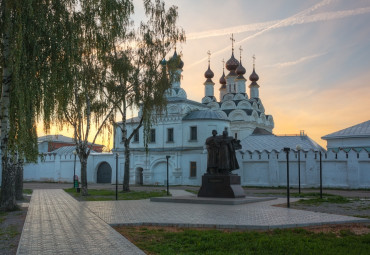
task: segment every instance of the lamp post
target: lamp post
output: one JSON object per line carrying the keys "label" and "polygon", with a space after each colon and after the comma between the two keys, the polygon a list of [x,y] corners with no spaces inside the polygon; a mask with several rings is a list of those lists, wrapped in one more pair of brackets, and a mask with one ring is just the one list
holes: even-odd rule
{"label": "lamp post", "polygon": [[77,185],[75,183],[76,179],[75,177],[76,163],[76,159],[77,151],[75,150],[73,151],[74,157],[74,166],[73,181],[73,188],[77,188]]}
{"label": "lamp post", "polygon": [[168,155],[166,156],[167,164],[167,196],[169,196],[169,160],[170,156]]}
{"label": "lamp post", "polygon": [[299,143],[296,147],[296,148],[298,152],[298,178],[299,190],[299,194],[301,193],[301,189],[300,174],[300,151],[302,148],[302,147]]}
{"label": "lamp post", "polygon": [[115,183],[116,187],[116,193],[115,191],[116,200],[118,200],[118,160],[119,154],[117,151],[116,156],[116,185]]}
{"label": "lamp post", "polygon": [[320,149],[319,153],[320,159],[320,197],[322,200],[322,153]]}
{"label": "lamp post", "polygon": [[285,146],[283,150],[286,152],[287,168],[287,207],[290,208],[290,192],[289,188],[290,190],[289,183],[289,156],[290,148],[286,147]]}

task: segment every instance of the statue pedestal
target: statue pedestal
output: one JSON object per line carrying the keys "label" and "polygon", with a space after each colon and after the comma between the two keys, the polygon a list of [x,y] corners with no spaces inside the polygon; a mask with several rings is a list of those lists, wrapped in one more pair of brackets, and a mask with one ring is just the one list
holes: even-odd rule
{"label": "statue pedestal", "polygon": [[233,174],[228,175],[216,174],[207,174],[207,173],[202,176],[202,185],[198,193],[198,197],[208,197],[231,198],[241,198],[245,197],[245,193],[241,185],[241,180],[239,175]]}

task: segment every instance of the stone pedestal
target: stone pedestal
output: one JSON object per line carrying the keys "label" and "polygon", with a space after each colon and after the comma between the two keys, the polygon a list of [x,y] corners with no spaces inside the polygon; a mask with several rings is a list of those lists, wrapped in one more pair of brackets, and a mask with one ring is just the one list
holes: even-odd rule
{"label": "stone pedestal", "polygon": [[202,185],[198,193],[198,197],[207,197],[230,198],[241,198],[245,197],[245,193],[241,185],[241,180],[239,175],[233,174],[228,175],[216,174],[204,174],[202,177]]}

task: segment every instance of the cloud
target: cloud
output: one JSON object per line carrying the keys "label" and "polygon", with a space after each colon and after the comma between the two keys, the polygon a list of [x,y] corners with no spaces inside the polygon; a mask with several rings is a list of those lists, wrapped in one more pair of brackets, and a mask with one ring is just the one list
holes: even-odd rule
{"label": "cloud", "polygon": [[293,61],[284,62],[278,63],[271,65],[265,66],[268,67],[273,67],[282,68],[296,65],[311,59],[313,59],[324,55],[328,53],[326,52],[323,53],[315,54],[309,56],[305,56]]}
{"label": "cloud", "polygon": [[[191,33],[187,35],[187,40],[191,40],[211,37],[224,35],[234,33],[240,33],[244,32],[257,31],[255,34],[250,35],[235,43],[235,46],[239,45],[246,41],[254,38],[262,34],[275,29],[284,27],[297,25],[318,22],[339,19],[352,16],[370,13],[370,7],[359,8],[351,10],[340,11],[332,12],[326,12],[317,14],[309,15],[309,14],[318,9],[333,2],[332,0],[325,0],[315,5],[296,14],[285,19],[247,25],[234,27],[218,30],[214,30],[197,33]],[[207,56],[203,58],[198,60],[187,66],[186,69],[197,65],[207,60]],[[229,50],[229,46],[219,50],[212,53],[214,55],[218,55],[225,52],[225,51]]]}

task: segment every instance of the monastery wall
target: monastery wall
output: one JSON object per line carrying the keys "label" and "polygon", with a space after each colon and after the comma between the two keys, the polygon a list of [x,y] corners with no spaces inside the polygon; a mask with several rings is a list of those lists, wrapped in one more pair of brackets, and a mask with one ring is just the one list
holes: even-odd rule
{"label": "monastery wall", "polygon": [[[344,151],[322,153],[322,176],[323,187],[338,188],[370,188],[370,154],[364,150],[360,152],[351,149],[348,153]],[[283,150],[270,152],[264,151],[238,151],[237,156],[241,169],[234,172],[240,175],[243,186],[252,186],[271,187],[286,186],[287,170],[286,154]],[[65,155],[50,155],[40,158],[37,164],[26,164],[24,168],[24,181],[71,182],[73,177],[74,157],[72,153]],[[190,153],[172,153],[169,161],[170,185],[200,185],[202,176],[205,171],[207,159],[207,153],[198,153],[194,156]],[[320,182],[320,166],[319,153],[312,151],[301,151],[301,187],[318,187]],[[144,184],[154,184],[163,185],[166,178],[166,168],[165,153],[156,153],[151,160],[142,159],[143,179]],[[90,155],[88,162],[88,183],[97,183],[97,174],[99,166],[105,162],[109,164],[112,170],[111,179],[115,184],[116,157],[111,153],[96,153]],[[296,151],[291,151],[289,155],[290,186],[298,188],[298,155]],[[130,169],[131,183],[136,184],[138,177],[134,162],[138,158],[132,158]],[[123,155],[119,155],[118,181],[122,184],[124,162]],[[197,172],[196,177],[189,177],[189,162],[194,160],[197,164]],[[76,173],[80,178],[80,164],[77,156],[76,163]]]}

